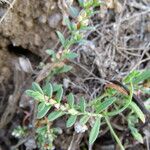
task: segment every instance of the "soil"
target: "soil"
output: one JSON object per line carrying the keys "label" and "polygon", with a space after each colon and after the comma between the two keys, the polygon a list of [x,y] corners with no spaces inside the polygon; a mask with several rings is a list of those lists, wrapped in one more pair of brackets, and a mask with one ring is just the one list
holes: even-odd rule
{"label": "soil", "polygon": [[[19,140],[12,136],[12,132],[17,126],[21,125],[32,124],[33,120],[30,116],[26,123],[24,121],[26,112],[28,112],[31,117],[33,112],[34,102],[23,92],[27,89],[31,87],[32,82],[36,79],[37,75],[42,68],[40,63],[43,62],[48,61],[45,51],[47,49],[52,49],[57,50],[61,48],[56,35],[56,30],[63,32],[66,37],[67,35],[66,28],[63,23],[63,16],[67,14],[72,20],[76,19],[66,9],[64,0],[27,0],[23,1],[17,0],[9,0],[12,7],[6,2],[2,0],[0,4],[0,85],[0,150],[8,150],[16,146],[16,149],[34,149],[37,147],[30,147],[35,141],[35,137],[30,135],[30,138],[33,143],[27,146],[23,140],[24,139]],[[150,0],[106,0],[102,6],[95,9],[102,11],[101,12],[93,16],[90,24],[96,27],[96,30],[88,31],[85,36],[87,42],[84,46],[76,45],[71,49],[79,54],[79,58],[75,61],[71,62],[75,69],[69,74],[63,76],[64,79],[62,83],[66,83],[69,79],[72,83],[69,88],[73,90],[77,97],[83,95],[90,100],[98,95],[102,92],[103,80],[108,80],[115,79],[120,80],[133,69],[141,69],[150,68]],[[63,128],[63,133],[55,142],[56,149],[68,149],[74,134],[72,129],[67,130],[64,126],[63,120],[60,120],[53,125]],[[103,136],[98,138],[93,148],[95,150],[101,149],[104,150],[110,150],[117,149],[107,129],[102,132]],[[87,134],[83,135],[75,135],[80,144],[77,143],[76,149],[86,149],[87,145]],[[147,145],[145,144],[134,143],[134,146],[130,146],[134,139],[130,139],[132,141],[127,148],[131,150],[137,149],[138,150],[147,149]],[[76,1],[72,4],[79,10],[81,9],[78,5]]]}

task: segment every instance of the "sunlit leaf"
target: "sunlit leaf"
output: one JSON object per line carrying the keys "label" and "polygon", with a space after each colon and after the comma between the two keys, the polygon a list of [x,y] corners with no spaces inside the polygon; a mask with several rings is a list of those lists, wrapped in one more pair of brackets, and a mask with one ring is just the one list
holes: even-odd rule
{"label": "sunlit leaf", "polygon": [[144,70],[140,75],[133,79],[133,84],[137,84],[148,79],[150,79],[150,69],[146,70]]}
{"label": "sunlit leaf", "polygon": [[124,82],[127,83],[133,82],[131,81],[136,77],[140,75],[140,72],[135,70],[131,72],[124,78]]}

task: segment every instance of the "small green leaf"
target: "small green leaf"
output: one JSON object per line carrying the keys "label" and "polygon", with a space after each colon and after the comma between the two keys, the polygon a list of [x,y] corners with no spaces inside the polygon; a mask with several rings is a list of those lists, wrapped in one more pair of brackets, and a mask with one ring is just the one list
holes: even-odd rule
{"label": "small green leaf", "polygon": [[43,109],[39,110],[37,114],[37,118],[40,119],[44,117],[50,109],[52,107],[49,105],[45,105]]}
{"label": "small green leaf", "polygon": [[45,106],[45,102],[44,101],[38,104],[38,111],[42,110]]}
{"label": "small green leaf", "polygon": [[79,15],[79,12],[77,8],[70,6],[69,8],[69,12],[72,17],[75,18]]}
{"label": "small green leaf", "polygon": [[148,79],[150,79],[150,69],[143,71],[140,75],[133,79],[133,84],[137,84]]}
{"label": "small green leaf", "polygon": [[93,0],[89,0],[84,3],[84,7],[88,8],[92,6],[93,4]]}
{"label": "small green leaf", "polygon": [[53,121],[58,118],[62,116],[63,114],[64,116],[64,112],[60,111],[55,111],[53,112],[48,115],[48,119],[49,121]]}
{"label": "small green leaf", "polygon": [[47,130],[47,126],[44,126],[36,129],[36,133],[45,133]]}
{"label": "small green leaf", "polygon": [[88,121],[90,117],[91,116],[84,116],[80,119],[80,123],[83,125],[85,125]]}
{"label": "small green leaf", "polygon": [[90,133],[89,142],[90,145],[94,143],[98,136],[100,128],[100,119],[101,118],[97,117],[93,127]]}
{"label": "small green leaf", "polygon": [[98,0],[94,0],[94,2],[93,6],[96,7],[100,6],[101,4],[102,3]]}
{"label": "small green leaf", "polygon": [[139,133],[137,129],[133,127],[129,127],[131,131],[131,133],[134,138],[141,143],[145,142],[143,140],[143,139],[142,135]]}
{"label": "small green leaf", "polygon": [[79,56],[77,55],[79,54],[77,54],[73,52],[66,52],[68,53],[64,53],[63,56],[64,59],[73,59]]}
{"label": "small green leaf", "polygon": [[52,97],[53,89],[52,85],[49,83],[47,83],[43,89],[45,95],[49,97],[50,99]]}
{"label": "small green leaf", "polygon": [[82,98],[81,96],[79,104],[79,109],[80,107],[81,112],[85,112],[86,106],[86,102],[83,96]]}
{"label": "small green leaf", "polygon": [[67,25],[68,28],[71,32],[73,30],[72,25],[68,17],[65,17],[64,19],[65,25]]}
{"label": "small green leaf", "polygon": [[114,97],[110,97],[112,98],[106,98],[106,100],[98,105],[96,108],[96,113],[99,113],[105,110],[116,101],[116,98]]}
{"label": "small green leaf", "polygon": [[73,108],[74,104],[74,96],[71,92],[67,97],[68,105],[69,103],[70,108]]}
{"label": "small green leaf", "polygon": [[72,66],[66,65],[64,65],[59,72],[60,73],[65,73],[71,70],[72,68]]}
{"label": "small green leaf", "polygon": [[62,88],[62,85],[60,84],[53,84],[53,91],[55,92],[61,89],[59,88]]}
{"label": "small green leaf", "polygon": [[132,102],[130,104],[131,111],[132,109],[137,115],[144,124],[145,122],[145,116],[141,110],[137,105],[136,103]]}
{"label": "small green leaf", "polygon": [[55,54],[54,50],[48,49],[47,48],[46,52],[49,56],[50,54],[50,56]]}
{"label": "small green leaf", "polygon": [[57,91],[56,96],[57,97],[55,97],[57,102],[60,103],[61,99],[62,101],[63,93],[63,88],[62,87]]}
{"label": "small green leaf", "polygon": [[63,46],[65,46],[65,39],[62,33],[58,31],[56,31],[57,34],[60,41]]}
{"label": "small green leaf", "polygon": [[72,66],[66,65],[65,65],[62,67],[55,68],[55,74],[58,74],[65,73],[71,70],[72,68]]}
{"label": "small green leaf", "polygon": [[26,93],[27,95],[35,99],[35,100],[44,101],[45,99],[44,100],[44,95],[43,95],[37,91],[29,90],[27,90]]}
{"label": "small green leaf", "polygon": [[67,121],[66,126],[68,128],[72,126],[72,124],[73,126],[76,121],[77,117],[76,115],[75,115],[71,115]]}
{"label": "small green leaf", "polygon": [[38,83],[34,82],[32,84],[32,88],[34,91],[38,91],[39,93],[44,94],[42,89],[41,88]]}
{"label": "small green leaf", "polygon": [[127,83],[133,82],[131,81],[136,77],[140,75],[140,72],[135,70],[131,72],[124,78],[124,82]]}
{"label": "small green leaf", "polygon": [[84,5],[84,0],[78,0],[80,6],[83,7]]}

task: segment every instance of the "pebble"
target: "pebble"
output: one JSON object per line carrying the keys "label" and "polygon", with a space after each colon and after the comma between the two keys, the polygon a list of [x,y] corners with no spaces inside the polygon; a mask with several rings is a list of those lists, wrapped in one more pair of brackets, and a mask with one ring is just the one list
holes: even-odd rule
{"label": "pebble", "polygon": [[43,15],[39,17],[38,20],[39,22],[44,24],[45,22],[46,24],[47,19],[45,15]]}
{"label": "pebble", "polygon": [[60,13],[56,13],[52,15],[48,18],[48,23],[49,27],[53,28],[57,28],[57,27],[62,19],[62,17]]}

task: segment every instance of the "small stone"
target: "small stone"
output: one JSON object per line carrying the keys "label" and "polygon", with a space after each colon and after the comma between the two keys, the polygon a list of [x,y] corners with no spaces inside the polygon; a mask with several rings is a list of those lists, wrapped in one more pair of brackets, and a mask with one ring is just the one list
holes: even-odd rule
{"label": "small stone", "polygon": [[34,139],[28,139],[25,143],[26,149],[35,149],[37,147],[36,144],[36,143]]}
{"label": "small stone", "polygon": [[83,133],[88,129],[86,125],[82,125],[80,122],[76,122],[74,126],[75,131],[78,133]]}
{"label": "small stone", "polygon": [[57,28],[57,27],[62,19],[62,17],[60,13],[56,13],[52,15],[48,18],[48,21],[49,27],[53,28]]}
{"label": "small stone", "polygon": [[31,19],[26,19],[25,22],[26,26],[31,29],[33,26],[33,20]]}
{"label": "small stone", "polygon": [[38,46],[42,43],[40,43],[41,41],[41,37],[37,34],[35,34],[34,41],[35,45]]}
{"label": "small stone", "polygon": [[46,24],[47,19],[45,15],[43,15],[39,17],[38,20],[39,22],[44,24],[45,22]]}

